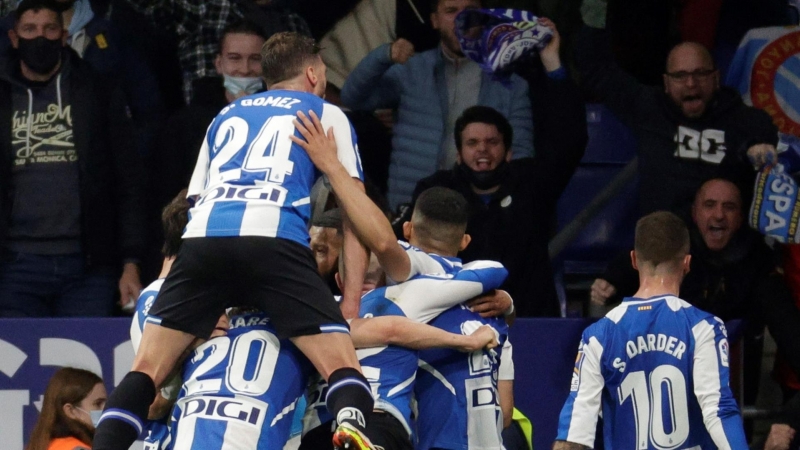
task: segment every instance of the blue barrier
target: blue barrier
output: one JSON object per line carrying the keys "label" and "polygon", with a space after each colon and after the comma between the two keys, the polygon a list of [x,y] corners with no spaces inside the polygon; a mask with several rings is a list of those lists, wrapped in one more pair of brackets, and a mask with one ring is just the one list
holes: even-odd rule
{"label": "blue barrier", "polygon": [[22,450],[38,417],[38,411],[48,381],[60,366],[70,366],[90,370],[102,376],[109,392],[130,369],[133,359],[133,349],[129,342],[130,319],[120,318],[116,319],[0,319],[0,448],[10,450]]}
{"label": "blue barrier", "polygon": [[[129,370],[133,359],[133,352],[129,340],[130,319],[117,318],[109,319],[0,319],[0,450],[22,450],[38,416],[38,409],[48,381],[58,367],[66,366],[85,368],[102,375],[110,392]],[[518,319],[511,329],[511,340],[514,345],[514,359],[516,371],[515,398],[517,407],[529,417],[535,428],[535,447],[544,450],[549,448],[556,434],[558,415],[568,392],[574,360],[582,331],[594,319]],[[735,341],[740,329],[737,323],[728,323],[730,342]]]}

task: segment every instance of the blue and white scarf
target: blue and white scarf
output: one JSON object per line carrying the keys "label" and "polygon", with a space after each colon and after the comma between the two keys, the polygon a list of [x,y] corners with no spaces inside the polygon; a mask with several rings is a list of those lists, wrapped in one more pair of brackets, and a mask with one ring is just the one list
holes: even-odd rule
{"label": "blue and white scarf", "polygon": [[507,80],[513,68],[512,64],[521,60],[544,48],[553,36],[550,29],[540,24],[538,18],[530,12],[508,9],[466,9],[457,16],[455,22],[455,32],[464,54],[478,63],[485,72],[494,74],[496,79]]}
{"label": "blue and white scarf", "polygon": [[753,198],[750,209],[749,225],[763,234],[771,237],[782,243],[800,244],[800,230],[797,223],[800,218],[800,188],[795,177],[800,173],[800,138],[789,134],[779,133],[779,141],[777,146],[778,162],[774,167],[766,167],[757,173]]}

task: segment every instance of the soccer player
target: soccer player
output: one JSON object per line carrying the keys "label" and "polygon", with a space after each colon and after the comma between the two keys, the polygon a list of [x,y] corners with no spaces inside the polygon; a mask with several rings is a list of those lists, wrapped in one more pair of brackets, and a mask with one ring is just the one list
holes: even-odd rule
{"label": "soccer player", "polygon": [[[296,127],[305,140],[292,136],[293,141],[305,149],[320,170],[326,174],[340,202],[340,207],[352,217],[354,230],[359,237],[376,255],[389,278],[399,284],[368,293],[362,300],[361,315],[401,315],[426,323],[448,309],[453,310],[440,328],[455,333],[467,333],[487,323],[495,327],[503,344],[507,333],[506,324],[500,319],[484,318],[460,303],[500,285],[508,273],[499,263],[479,261],[463,266],[455,255],[469,244],[469,236],[465,234],[467,219],[467,202],[457,192],[444,188],[431,188],[419,196],[411,221],[404,224],[404,233],[411,245],[397,242],[389,224],[380,212],[352,182],[336,157],[335,131],[329,130],[326,136],[325,129],[313,111],[308,116],[299,111]],[[475,444],[490,442],[497,448],[501,448],[502,415],[497,399],[497,372],[499,368],[500,350],[491,350],[457,358],[461,363],[446,368],[460,385],[457,391],[447,382],[453,397],[451,407],[464,407],[457,411],[446,406],[444,410],[454,412],[444,415],[437,406],[437,413],[420,420],[427,427],[434,416],[456,416],[454,433],[465,445],[471,435]],[[385,410],[396,417],[409,432],[411,395],[415,373],[412,368],[408,373],[394,367],[394,371],[374,370],[370,381],[379,398],[376,408]],[[491,414],[481,414],[465,407],[472,394],[480,394],[483,408],[491,404]],[[491,297],[502,299],[500,309],[486,315],[491,317],[504,311],[513,312],[513,305],[507,294],[500,291]],[[391,355],[388,351],[385,360],[377,354],[360,359],[365,366],[386,364]],[[439,356],[443,366],[452,358],[452,351],[447,351]],[[430,368],[438,379],[444,378],[436,368]],[[382,430],[370,433],[378,437]],[[490,393],[488,401],[482,396]]]}
{"label": "soccer player", "polygon": [[[511,355],[503,353],[500,347],[470,354],[465,357],[446,349],[433,349],[420,352],[419,369],[415,389],[419,413],[419,442],[416,448],[420,450],[449,450],[468,449],[503,450],[501,435],[504,425],[503,409],[513,410],[513,406],[503,408],[498,387],[503,359],[509,365]],[[476,314],[462,304],[445,311],[429,324],[446,331],[463,330],[468,331],[487,323],[499,332],[501,342],[507,342],[508,327],[502,317],[484,318]],[[440,414],[443,410],[451,413]]]}
{"label": "soccer player", "polygon": [[325,66],[312,39],[293,33],[276,33],[266,42],[262,50],[263,75],[269,91],[241,98],[224,108],[209,127],[188,192],[193,205],[181,248],[153,306],[132,369],[111,395],[95,437],[94,450],[126,450],[139,434],[156,391],[195,338],[207,338],[225,307],[237,305],[242,299],[266,313],[280,338],[290,338],[329,383],[328,405],[338,422],[335,447],[356,450],[373,449],[363,432],[366,413],[374,409],[370,387],[361,372],[343,315],[356,316],[367,253],[345,224],[345,290],[341,311],[316,271],[313,255],[308,247],[309,191],[318,173],[308,156],[287,138],[295,133],[293,121],[296,110],[315,110],[325,125],[337,130],[338,153],[349,176],[360,180],[362,174],[353,131],[342,110],[321,100],[326,84]]}
{"label": "soccer player", "polygon": [[[418,274],[398,285],[378,287],[362,296],[360,316],[373,318],[361,320],[366,322],[400,316],[419,322],[426,322],[449,308],[500,286],[508,273],[498,262],[478,261],[462,266],[457,258],[427,254],[417,248],[405,244],[412,261],[439,264],[436,274]],[[388,450],[413,450],[411,408],[420,350],[439,348],[450,351],[482,354],[483,349],[436,345],[431,342],[422,342],[414,346],[394,346],[362,349],[355,336],[361,332],[353,322],[351,328],[362,369],[370,384],[376,399],[375,408],[379,413],[372,416],[368,424],[367,433],[374,444]],[[312,386],[304,429],[306,433],[300,448],[312,450],[320,447],[322,442],[329,441],[331,418],[324,409],[326,386],[325,382]],[[444,189],[435,189],[422,195],[418,209],[445,207],[439,210],[443,216],[453,217],[453,205],[465,206],[465,203],[449,202],[437,202],[443,196],[461,196],[456,192]],[[482,328],[492,330],[492,336],[500,337],[493,327],[474,327],[445,330],[435,329],[446,335],[468,335]],[[435,219],[427,216],[424,220],[429,226]],[[456,215],[466,209],[456,208]]]}
{"label": "soccer player", "polygon": [[721,320],[692,306],[679,298],[679,287],[690,266],[689,234],[685,225],[676,215],[666,212],[654,212],[637,221],[634,250],[631,254],[632,265],[639,271],[640,287],[634,297],[627,298],[603,318],[585,330],[580,344],[569,396],[561,412],[554,450],[593,448],[597,421],[602,405],[604,445],[606,449],[748,449],[739,411],[729,387],[729,350],[725,327]]}

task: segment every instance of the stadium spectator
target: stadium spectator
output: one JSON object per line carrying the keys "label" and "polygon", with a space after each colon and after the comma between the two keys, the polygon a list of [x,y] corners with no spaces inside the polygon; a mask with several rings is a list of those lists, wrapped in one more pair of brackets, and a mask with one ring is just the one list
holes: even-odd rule
{"label": "stadium spectator", "polygon": [[603,414],[603,437],[606,448],[653,448],[666,447],[748,449],[740,414],[729,385],[729,349],[725,327],[719,318],[692,306],[678,297],[683,278],[690,270],[689,233],[681,219],[672,213],[660,211],[648,215],[636,222],[635,247],[630,260],[639,273],[639,286],[635,294],[584,331],[579,347],[569,395],[561,412],[554,450],[575,450],[594,447],[597,419]]}
{"label": "stadium spectator", "polygon": [[638,139],[638,166],[640,178],[639,207],[642,215],[658,210],[671,210],[687,219],[694,193],[705,180],[721,176],[732,179],[742,186],[750,186],[742,195],[748,204],[755,174],[751,163],[759,167],[766,163],[775,161],[776,128],[765,112],[746,106],[736,91],[719,85],[719,73],[707,49],[696,43],[685,42],[674,47],[668,54],[662,87],[642,85],[613,62],[606,30],[584,26],[577,35],[575,61],[580,71],[582,84],[605,104],[625,123],[633,129]]}
{"label": "stadium spectator", "polygon": [[0,267],[0,316],[106,316],[112,313],[116,283],[123,303],[136,298],[141,289],[137,264],[144,246],[140,185],[141,167],[139,156],[133,147],[132,125],[125,113],[124,97],[114,84],[96,77],[86,63],[64,47],[66,36],[61,16],[47,0],[24,0],[17,9],[14,29],[9,34],[19,57],[10,63],[4,81],[0,81],[0,113],[10,125],[0,141],[4,162],[0,167],[0,236],[4,259]]}
{"label": "stadium spectator", "polygon": [[[553,22],[541,20],[554,31],[552,40],[540,54],[549,74],[541,101],[546,111],[536,133],[546,133],[553,145],[538,149],[536,157],[512,160],[512,135],[514,131],[506,118],[494,109],[483,106],[468,107],[455,123],[454,140],[458,153],[455,168],[440,171],[418,182],[413,195],[413,203],[421,192],[433,186],[444,186],[460,192],[470,203],[470,217],[467,230],[472,239],[469,246],[458,254],[466,262],[481,259],[500,261],[510,271],[504,287],[516,301],[517,314],[521,317],[543,316],[558,317],[560,312],[547,246],[555,216],[556,203],[580,161],[587,142],[585,107],[576,85],[566,75],[558,55],[560,39]],[[395,224],[409,220],[412,208],[403,209]]]}
{"label": "stadium spectator", "polygon": [[399,39],[390,44],[381,45],[369,53],[350,74],[342,88],[341,97],[343,104],[355,110],[371,111],[383,108],[398,108],[397,121],[393,127],[392,150],[389,169],[388,198],[391,209],[410,200],[415,184],[438,169],[451,169],[457,158],[455,143],[450,139],[456,120],[466,108],[475,105],[485,105],[497,109],[509,119],[514,130],[513,153],[515,158],[533,155],[532,131],[533,123],[527,83],[518,76],[512,76],[509,87],[483,73],[477,63],[464,56],[455,34],[455,15],[467,8],[479,8],[481,4],[479,0],[439,0],[431,17],[432,26],[439,31],[441,43],[438,48],[415,54],[413,45],[406,39]]}
{"label": "stadium spectator", "polygon": [[[162,118],[163,105],[156,76],[150,66],[131,43],[124,42],[110,21],[95,13],[89,0],[52,0],[54,8],[60,10],[67,33],[67,45],[101,77],[118,81],[137,128],[137,148],[142,155],[150,154],[156,129]],[[13,13],[0,20],[0,53],[5,58],[10,57],[12,47],[7,31],[13,28],[15,19]]]}
{"label": "stadium spectator", "polygon": [[236,21],[224,29],[214,64],[218,75],[207,76],[193,81],[194,95],[189,105],[172,114],[160,128],[158,135],[160,151],[151,153],[150,164],[153,182],[149,186],[148,214],[152,228],[150,234],[154,236],[149,259],[157,259],[156,253],[159,243],[163,241],[156,217],[164,206],[182,189],[188,186],[208,126],[223,107],[237,98],[263,90],[261,62],[261,47],[266,39],[260,29],[255,24],[244,21]]}
{"label": "stadium spectator", "polygon": [[[315,34],[321,31],[320,45],[324,48],[320,53],[328,68],[329,92],[338,98],[340,90],[349,74],[368,53],[384,43],[403,38],[411,42],[417,51],[429,50],[439,44],[439,33],[428,25],[422,17],[429,18],[431,10],[431,2],[415,0],[348,0],[334,4],[320,5],[312,0],[299,0],[296,5],[297,10],[302,14]],[[326,21],[328,26],[319,27],[316,23]],[[363,25],[369,23],[369,28]]]}
{"label": "stadium spectator", "polygon": [[51,378],[45,391],[39,416],[31,435],[27,450],[91,450],[94,431],[98,420],[106,401],[106,390],[101,378],[90,371],[73,368],[61,368]]}
{"label": "stadium spectator", "polygon": [[[470,242],[469,236],[465,234],[468,216],[468,203],[457,191],[436,186],[421,194],[411,220],[403,225],[404,236],[410,244],[396,242],[389,222],[381,220],[382,213],[360,190],[336,156],[337,144],[331,131],[326,132],[313,110],[308,116],[299,111],[295,126],[304,139],[292,136],[292,141],[304,148],[319,169],[326,174],[343,210],[352,219],[354,231],[366,246],[375,253],[388,278],[396,281],[396,285],[369,292],[363,298],[361,313],[402,315],[421,322],[425,322],[452,333],[463,333],[482,324],[491,325],[500,336],[500,342],[506,342],[508,327],[500,315],[513,313],[513,303],[506,292],[494,290],[508,273],[498,262],[484,261],[463,265],[455,255]],[[505,411],[510,423],[514,400],[503,406],[504,394],[512,393],[512,389],[497,390],[502,351],[487,352],[476,357],[459,358],[447,350],[420,356],[426,370],[417,374],[423,386],[418,386],[419,416],[419,448],[466,448],[467,444],[483,448],[499,448]],[[410,421],[410,392],[391,399],[389,395],[380,395],[403,413],[396,416],[408,425]],[[472,389],[490,393],[486,399],[494,405],[482,414],[466,406],[471,404]],[[493,309],[479,314],[474,302],[460,303],[476,295]],[[465,277],[472,282],[449,293],[447,287],[462,284],[461,277],[473,270],[479,273]],[[509,383],[513,376],[509,368],[500,377],[504,383]],[[414,378],[407,375],[396,378],[390,375],[386,382]],[[442,376],[446,378],[448,389],[439,390]],[[363,362],[365,367],[371,366],[368,356]],[[480,359],[479,368],[471,362]],[[434,378],[428,377],[427,371],[436,374]],[[440,414],[443,409],[451,414]]]}
{"label": "stadium spectator", "polygon": [[[690,227],[692,264],[690,272],[682,280],[681,297],[689,303],[726,321],[734,319],[748,319],[745,334],[745,404],[753,404],[757,393],[763,330],[765,322],[779,347],[796,372],[800,373],[800,337],[795,330],[800,329],[800,314],[782,277],[777,271],[772,253],[758,233],[742,225],[743,215],[739,190],[732,182],[721,179],[713,179],[704,183],[697,193],[692,209],[693,222]],[[637,276],[630,263],[621,256],[611,262],[603,276],[595,281],[591,289],[591,302],[599,304],[608,304],[637,291]]]}
{"label": "stadium spectator", "polygon": [[310,36],[307,24],[302,18],[290,10],[287,2],[268,0],[211,0],[200,2],[188,0],[126,0],[127,3],[137,11],[150,17],[158,27],[174,30],[178,38],[178,55],[183,75],[183,87],[185,100],[189,105],[192,100],[195,80],[219,74],[216,60],[223,31],[229,24],[243,19],[252,22],[261,28],[261,34],[267,38],[279,32],[287,31],[296,32]]}

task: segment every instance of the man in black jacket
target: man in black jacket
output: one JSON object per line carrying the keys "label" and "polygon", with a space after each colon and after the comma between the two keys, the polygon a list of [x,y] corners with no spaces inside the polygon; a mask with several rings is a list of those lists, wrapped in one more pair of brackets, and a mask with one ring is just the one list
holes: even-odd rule
{"label": "man in black jacket", "polygon": [[[732,182],[722,179],[713,179],[704,183],[698,191],[692,207],[693,224],[690,228],[692,260],[690,270],[680,287],[681,297],[691,304],[724,320],[747,319],[745,359],[760,361],[761,336],[765,323],[790,366],[800,374],[800,314],[782,277],[777,271],[772,252],[765,244],[762,236],[743,225],[743,216],[740,190]],[[638,277],[627,254],[611,262],[602,278],[595,280],[591,290],[591,302],[598,304],[609,304],[634,293],[638,287]],[[748,364],[745,368],[745,403],[752,404],[756,397],[759,364]]]}
{"label": "man in black jacket", "polygon": [[580,72],[582,85],[605,104],[625,123],[632,128],[638,139],[638,166],[640,178],[639,203],[641,215],[660,210],[670,210],[686,218],[695,192],[705,180],[721,176],[732,179],[749,190],[743,192],[743,198],[748,204],[755,175],[751,163],[758,166],[774,160],[777,129],[765,112],[745,105],[737,92],[719,85],[719,73],[707,49],[696,43],[682,43],[673,48],[668,57],[662,86],[644,86],[614,63],[606,31],[586,26],[577,34],[575,62]]}
{"label": "man in black jacket", "polygon": [[20,59],[9,62],[4,80],[0,81],[0,121],[13,126],[0,128],[0,247],[2,254],[0,265],[0,316],[102,316],[111,315],[117,282],[122,301],[137,297],[141,288],[137,264],[144,244],[139,181],[141,170],[121,91],[99,82],[93,72],[65,45],[66,37],[60,15],[47,0],[24,0],[17,9],[15,27],[9,35]]}
{"label": "man in black jacket", "polygon": [[[458,154],[455,169],[439,171],[417,183],[413,196],[414,202],[420,193],[433,186],[444,186],[460,192],[470,204],[470,215],[467,230],[472,242],[458,255],[465,263],[478,259],[497,260],[508,269],[509,275],[503,288],[513,297],[518,317],[559,317],[560,310],[548,254],[548,241],[553,229],[557,201],[575,170],[585,150],[587,139],[585,108],[577,87],[567,77],[558,57],[559,37],[553,26],[554,35],[549,45],[540,53],[547,75],[541,98],[537,99],[542,108],[541,118],[537,125],[537,134],[546,134],[549,145],[537,148],[536,157],[511,160],[512,129],[507,119],[494,109],[482,106],[468,107],[456,122],[454,134]],[[408,219],[412,206],[396,223]]]}

